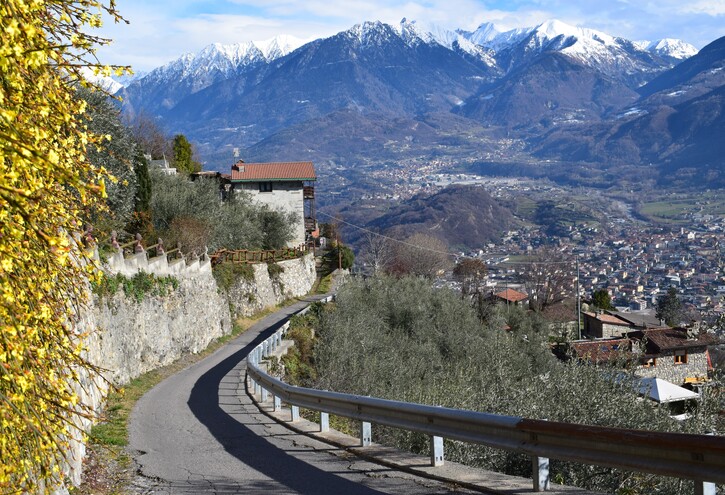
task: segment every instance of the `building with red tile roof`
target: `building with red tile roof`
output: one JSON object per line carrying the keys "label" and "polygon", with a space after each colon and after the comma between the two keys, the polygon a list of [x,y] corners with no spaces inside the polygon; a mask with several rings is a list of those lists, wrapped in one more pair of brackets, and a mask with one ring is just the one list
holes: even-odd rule
{"label": "building with red tile roof", "polygon": [[312,181],[316,181],[316,174],[312,162],[281,162],[259,163],[246,163],[241,160],[232,166],[231,179],[234,182],[252,182],[269,181],[276,182],[299,181],[305,182]]}
{"label": "building with red tile roof", "polygon": [[528,294],[521,292],[508,288],[503,291],[493,294],[494,298],[504,302],[513,304],[517,304],[525,302],[528,298]]}
{"label": "building with red tile roof", "polygon": [[243,192],[249,194],[256,201],[267,205],[274,210],[295,213],[298,219],[294,227],[294,237],[287,245],[292,246],[298,246],[307,243],[317,233],[317,227],[315,215],[314,188],[312,183],[317,180],[313,162],[284,162],[248,163],[240,160],[231,167],[230,180],[233,192]]}

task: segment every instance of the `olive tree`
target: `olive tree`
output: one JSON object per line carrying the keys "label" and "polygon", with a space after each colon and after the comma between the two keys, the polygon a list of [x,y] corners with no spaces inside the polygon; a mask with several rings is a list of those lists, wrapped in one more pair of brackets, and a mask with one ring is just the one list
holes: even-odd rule
{"label": "olive tree", "polygon": [[[335,304],[321,315],[318,331],[319,339],[314,352],[319,387],[343,392],[513,416],[574,423],[654,430],[704,432],[713,429],[718,402],[709,398],[693,411],[691,419],[683,423],[672,420],[665,408],[657,408],[638,397],[630,370],[617,367],[601,368],[574,360],[562,363],[549,351],[547,326],[539,316],[518,308],[503,315],[491,314],[487,324],[482,325],[468,302],[449,290],[434,290],[426,279],[418,277],[389,278],[373,277],[366,280],[351,280],[339,290]],[[554,461],[552,465],[552,477],[566,483],[609,492],[642,484],[651,492],[677,494],[682,487],[670,479],[624,473],[611,469]],[[526,456],[486,447],[446,441],[446,458],[476,466],[522,476],[531,476],[531,462]],[[429,442],[425,436],[391,428],[375,427],[376,439],[420,453],[428,454]],[[509,324],[509,330],[503,330],[501,315]],[[492,308],[492,314],[504,310]]]}

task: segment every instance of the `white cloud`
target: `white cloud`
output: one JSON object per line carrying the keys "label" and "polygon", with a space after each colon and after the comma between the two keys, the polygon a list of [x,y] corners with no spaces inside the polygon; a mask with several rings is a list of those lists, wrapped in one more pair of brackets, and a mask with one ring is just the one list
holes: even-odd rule
{"label": "white cloud", "polygon": [[725,0],[696,0],[698,1],[693,1],[677,3],[675,8],[684,13],[699,14],[703,14],[711,16],[718,16],[725,15]]}

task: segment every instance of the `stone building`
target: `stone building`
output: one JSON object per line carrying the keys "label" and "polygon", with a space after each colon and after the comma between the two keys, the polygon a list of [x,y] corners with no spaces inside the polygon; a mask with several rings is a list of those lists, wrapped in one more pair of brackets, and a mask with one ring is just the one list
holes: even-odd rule
{"label": "stone building", "polygon": [[660,328],[664,325],[651,314],[644,312],[619,312],[603,310],[594,312],[583,312],[583,330],[582,337],[602,339],[618,338],[629,332],[637,330],[643,330],[649,328]]}
{"label": "stone building", "polygon": [[642,353],[637,375],[644,377],[657,377],[676,384],[694,384],[706,381],[710,367],[708,352],[708,346],[718,344],[718,339],[712,334],[696,334],[684,328],[658,328],[628,333],[628,337],[639,343]]}
{"label": "stone building", "polygon": [[576,357],[594,364],[608,364],[623,365],[628,362],[636,366],[635,375],[645,378],[658,378],[677,385],[695,385],[706,382],[711,366],[707,347],[718,343],[718,339],[714,334],[696,333],[684,328],[655,328],[629,332],[618,338],[576,341],[571,343],[571,349]]}
{"label": "stone building", "polygon": [[241,190],[249,193],[255,201],[267,205],[274,210],[294,213],[297,217],[293,238],[288,244],[291,248],[306,244],[312,237],[316,237],[317,229],[314,200],[314,188],[313,184],[316,180],[316,174],[312,162],[282,162],[260,163],[246,163],[242,159],[232,166],[230,180],[233,191]]}

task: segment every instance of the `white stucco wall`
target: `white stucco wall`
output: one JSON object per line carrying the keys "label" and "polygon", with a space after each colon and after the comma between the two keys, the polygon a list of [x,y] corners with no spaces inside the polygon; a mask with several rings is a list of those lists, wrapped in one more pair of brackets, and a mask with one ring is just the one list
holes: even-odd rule
{"label": "white stucco wall", "polygon": [[280,210],[288,212],[295,212],[298,216],[298,220],[293,232],[293,238],[287,245],[291,247],[295,247],[305,243],[304,213],[303,183],[299,181],[297,182],[272,182],[273,192],[259,192],[259,182],[239,183],[234,184],[234,188],[238,190],[242,190],[250,194],[255,201],[266,205],[275,210]]}

